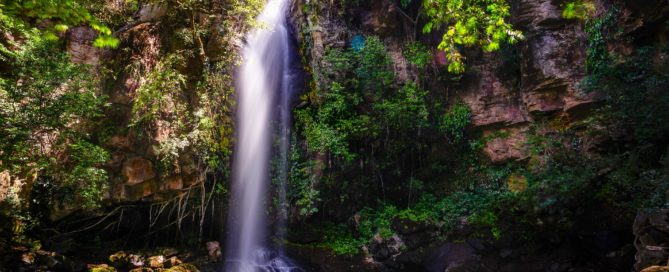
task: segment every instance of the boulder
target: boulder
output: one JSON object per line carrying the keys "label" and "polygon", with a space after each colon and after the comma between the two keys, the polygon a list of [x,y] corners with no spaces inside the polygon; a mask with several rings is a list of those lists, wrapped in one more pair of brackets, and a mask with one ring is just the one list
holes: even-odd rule
{"label": "boulder", "polygon": [[158,255],[156,256],[152,256],[148,258],[148,265],[153,268],[161,268],[164,266],[166,259],[163,255]]}
{"label": "boulder", "polygon": [[640,271],[643,272],[669,272],[669,266],[652,266],[647,268],[646,268]]}
{"label": "boulder", "polygon": [[94,264],[92,265],[88,265],[88,271],[93,272],[114,272],[119,271],[116,269],[106,264]]}
{"label": "boulder", "polygon": [[154,272],[154,269],[146,267],[139,267],[141,268],[135,268],[128,271],[130,272]]}
{"label": "boulder", "polygon": [[125,185],[123,191],[124,191],[122,200],[129,201],[137,201],[155,194],[159,190],[155,180],[153,179],[136,185],[130,186]]}
{"label": "boulder", "polygon": [[[553,112],[580,108],[598,101],[597,95],[593,93],[586,94],[579,91],[577,85],[585,75],[584,63],[586,54],[584,45],[586,40],[586,36],[581,26],[577,24],[565,24],[556,29],[547,30],[539,27],[534,27],[527,33],[527,38],[521,49],[521,86],[522,100],[528,112],[533,113]],[[543,4],[543,8],[547,8],[548,4]]]}
{"label": "boulder", "polygon": [[20,258],[23,263],[27,264],[31,264],[35,263],[35,253],[31,252],[28,252],[21,254],[21,258]]}
{"label": "boulder", "polygon": [[169,269],[168,271],[183,272],[199,272],[198,268],[195,265],[191,264],[183,263],[185,264],[180,264]]}
{"label": "boulder", "polygon": [[373,256],[374,260],[379,261],[385,261],[392,257],[399,255],[401,253],[401,249],[405,247],[403,240],[396,234],[393,234],[390,238],[384,239],[377,233],[372,240],[369,246],[369,253]]}
{"label": "boulder", "polygon": [[217,262],[221,260],[222,254],[220,243],[217,241],[211,241],[206,243],[206,246],[208,254],[209,260],[212,262]]}
{"label": "boulder", "polygon": [[107,141],[106,146],[110,148],[115,150],[128,151],[134,151],[132,139],[129,137],[125,135],[114,135]]}
{"label": "boulder", "polygon": [[128,259],[128,254],[123,251],[119,251],[109,256],[109,260],[115,267],[124,266],[128,264],[129,257]]}
{"label": "boulder", "polygon": [[514,5],[513,13],[511,17],[515,26],[521,27],[524,31],[541,29],[544,28],[553,28],[560,27],[560,24],[564,22],[562,15],[562,8],[553,0],[518,0],[516,5]]}
{"label": "boulder", "polygon": [[183,263],[178,257],[174,256],[171,257],[167,259],[167,263],[172,267],[177,266]]}
{"label": "boulder", "polygon": [[666,265],[669,258],[669,209],[662,209],[648,213],[642,211],[638,213],[633,226],[633,232],[636,238],[634,244],[637,251],[635,258],[636,262],[634,266],[637,272],[652,266]]}
{"label": "boulder", "polygon": [[143,256],[135,254],[132,254],[128,255],[128,260],[131,265],[137,267],[142,267],[146,264],[146,260]]}
{"label": "boulder", "polygon": [[53,270],[61,270],[66,268],[66,257],[62,255],[57,254],[56,252],[41,250],[35,250],[36,263],[43,267],[47,267]]}

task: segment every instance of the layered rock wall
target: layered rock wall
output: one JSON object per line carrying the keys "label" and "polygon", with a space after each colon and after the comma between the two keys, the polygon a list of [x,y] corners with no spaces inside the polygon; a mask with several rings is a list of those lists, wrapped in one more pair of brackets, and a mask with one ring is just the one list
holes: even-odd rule
{"label": "layered rock wall", "polygon": [[[492,162],[499,163],[528,159],[527,144],[527,133],[529,127],[550,122],[557,119],[565,126],[587,118],[590,111],[594,109],[603,98],[596,92],[586,93],[579,88],[579,84],[586,74],[585,63],[589,40],[585,31],[585,21],[564,19],[561,14],[566,1],[546,0],[514,0],[510,17],[514,26],[523,32],[526,40],[494,53],[485,53],[475,50],[466,51],[467,71],[458,82],[445,81],[435,76],[426,83],[433,93],[441,94],[451,101],[461,100],[467,104],[472,111],[472,129],[482,131],[484,136],[502,132],[508,136],[494,138],[487,142],[484,151]],[[404,46],[411,40],[417,39],[436,49],[441,36],[438,32],[427,35],[420,34],[421,21],[411,17],[411,13],[418,9],[419,3],[414,3],[404,11],[391,1],[361,1],[356,7],[346,7],[338,1],[315,4],[305,0],[297,0],[293,8],[293,23],[298,29],[298,39],[311,52],[305,52],[313,75],[319,75],[321,57],[327,47],[348,47],[354,35],[374,35],[383,39],[394,64],[394,71],[398,82],[417,78],[417,72],[410,67],[402,53]],[[648,30],[666,15],[666,6],[657,1],[649,1],[648,5],[640,5],[633,1],[594,1],[598,16],[606,13],[611,6],[624,7],[620,21],[624,34],[639,35],[649,35]],[[443,55],[435,51],[431,69],[435,71],[446,64]],[[611,45],[611,50],[623,50],[635,46],[626,41]],[[593,145],[603,139],[582,139]],[[312,8],[305,12],[305,4]]]}
{"label": "layered rock wall", "polygon": [[[531,133],[548,134],[564,129],[589,118],[605,98],[598,92],[585,93],[578,85],[587,75],[586,66],[589,38],[586,29],[586,21],[566,19],[561,15],[566,1],[552,0],[513,0],[511,17],[513,25],[524,33],[525,40],[494,53],[486,53],[476,50],[465,50],[467,71],[457,82],[436,76],[446,63],[444,56],[435,50],[429,77],[423,78],[431,93],[444,96],[449,102],[462,101],[472,110],[470,130],[481,132],[486,141],[483,150],[491,162],[499,164],[515,161],[534,163],[541,158],[534,158],[529,149]],[[417,2],[403,11],[390,1],[362,1],[356,6],[341,6],[341,1],[319,2],[296,0],[293,9],[293,24],[298,30],[298,39],[306,50],[302,52],[316,84],[320,84],[321,59],[328,47],[347,48],[355,35],[378,36],[384,41],[393,62],[396,80],[403,82],[418,79],[418,74],[409,66],[402,52],[404,45],[416,39],[435,49],[442,33],[420,34],[421,21],[414,22],[409,14],[419,8]],[[469,244],[453,243],[434,248],[429,254],[424,251],[436,235],[427,231],[404,233],[398,228],[398,234],[388,239],[375,239],[367,250],[374,259],[397,269],[408,268],[404,265],[434,265],[434,271],[442,271],[447,268],[460,269],[455,271],[538,271],[550,266],[552,271],[566,271],[573,260],[575,245],[567,245],[540,256],[522,256],[534,253],[528,251],[489,247],[475,248]],[[657,43],[664,35],[657,35],[660,23],[668,17],[666,1],[645,1],[593,1],[597,11],[594,17],[601,16],[615,7],[619,15],[616,19],[621,35],[633,38],[609,43],[609,50],[625,54],[636,48]],[[642,264],[637,264],[637,270],[666,261],[666,248],[654,240],[666,239],[665,234],[635,227],[639,239],[636,244]],[[602,262],[612,269],[628,265],[631,246],[602,246],[607,251]],[[614,135],[592,136],[576,128],[575,133],[587,153]],[[453,253],[462,257],[457,260],[475,260],[463,268],[459,262],[449,260]],[[607,240],[611,233],[593,233],[594,239]],[[409,247],[408,252],[401,252],[398,247]],[[641,241],[650,235],[653,241]],[[645,224],[650,219],[639,219]]]}

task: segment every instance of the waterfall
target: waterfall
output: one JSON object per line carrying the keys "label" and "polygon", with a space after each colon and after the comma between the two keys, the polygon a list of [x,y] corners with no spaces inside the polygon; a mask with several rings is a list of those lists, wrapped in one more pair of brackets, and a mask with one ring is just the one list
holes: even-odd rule
{"label": "waterfall", "polygon": [[[270,0],[258,18],[260,27],[247,35],[247,43],[242,52],[243,62],[237,81],[238,107],[237,118],[237,139],[233,164],[233,184],[228,227],[229,234],[226,243],[226,271],[300,271],[284,256],[281,250],[272,249],[268,245],[267,224],[265,215],[267,188],[269,184],[273,124],[278,121],[278,143],[279,173],[278,199],[285,203],[286,163],[289,143],[291,82],[290,63],[291,54],[290,37],[287,29],[286,14],[289,0]],[[285,209],[279,208],[278,222],[280,226],[285,220]],[[282,227],[278,226],[278,237],[283,236]]]}

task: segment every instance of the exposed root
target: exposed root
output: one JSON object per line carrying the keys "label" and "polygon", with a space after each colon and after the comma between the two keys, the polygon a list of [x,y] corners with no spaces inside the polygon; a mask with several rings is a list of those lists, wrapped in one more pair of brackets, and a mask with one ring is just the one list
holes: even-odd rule
{"label": "exposed root", "polygon": [[[158,235],[170,233],[168,239],[182,240],[189,237],[196,238],[198,243],[202,243],[205,236],[205,230],[209,225],[208,220],[212,220],[222,215],[221,211],[217,211],[213,200],[216,196],[215,189],[218,182],[214,177],[210,182],[205,182],[205,177],[202,173],[195,183],[188,187],[183,189],[177,194],[170,198],[161,202],[118,206],[108,212],[94,217],[74,218],[63,222],[62,230],[77,226],[77,229],[64,232],[54,229],[50,229],[55,235],[51,238],[60,238],[86,232],[98,234],[105,233],[113,235],[122,234],[128,242],[149,241]],[[157,239],[158,242],[166,239]],[[224,206],[220,204],[219,209]]]}

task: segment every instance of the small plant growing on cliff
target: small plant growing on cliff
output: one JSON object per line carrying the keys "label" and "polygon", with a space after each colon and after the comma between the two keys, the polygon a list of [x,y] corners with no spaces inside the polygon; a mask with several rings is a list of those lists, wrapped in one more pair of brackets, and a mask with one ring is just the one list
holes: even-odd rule
{"label": "small plant growing on cliff", "polygon": [[440,121],[439,128],[442,132],[447,133],[451,136],[453,141],[456,143],[460,142],[464,136],[464,130],[471,122],[471,111],[467,105],[460,101],[458,101],[451,107],[449,111],[444,114]]}
{"label": "small plant growing on cliff", "polygon": [[587,19],[591,17],[595,11],[595,5],[589,1],[570,1],[565,4],[562,14],[562,17],[566,19],[574,19],[583,20]]}
{"label": "small plant growing on cliff", "polygon": [[423,44],[419,42],[412,42],[407,45],[403,53],[404,55],[410,63],[420,69],[427,67],[432,59],[432,54],[428,48]]}
{"label": "small plant growing on cliff", "polygon": [[415,129],[427,127],[429,124],[429,114],[426,99],[428,92],[421,89],[416,83],[407,83],[398,91],[394,97],[385,100],[379,103],[374,104],[374,107],[382,112],[385,120],[388,124],[391,127],[399,129]]}
{"label": "small plant growing on cliff", "polygon": [[[170,107],[170,103],[176,103],[177,99],[176,97],[185,86],[186,82],[186,77],[175,68],[177,64],[184,61],[183,57],[177,54],[172,54],[163,58],[148,74],[144,82],[137,90],[137,96],[134,101],[132,110],[133,114],[133,125],[137,125],[145,122],[152,121],[164,109]],[[138,67],[135,72],[140,73],[142,69]]]}
{"label": "small plant growing on cliff", "polygon": [[84,208],[97,208],[104,192],[107,188],[106,182],[108,178],[107,172],[100,167],[110,158],[109,152],[100,147],[84,141],[79,141],[69,146],[70,159],[74,165],[65,179],[67,185],[78,188],[77,193],[79,200]]}
{"label": "small plant growing on cliff", "polygon": [[455,74],[460,74],[464,72],[465,68],[464,62],[465,58],[458,47],[479,47],[488,52],[498,51],[503,43],[513,44],[524,38],[521,32],[514,29],[512,25],[504,20],[510,16],[510,6],[507,0],[423,0],[424,13],[430,18],[423,28],[423,33],[427,33],[444,28],[447,30],[437,48],[446,52],[449,61],[448,72]]}
{"label": "small plant growing on cliff", "polygon": [[356,76],[360,82],[360,86],[366,91],[371,91],[375,92],[383,90],[393,82],[393,72],[390,68],[392,64],[390,57],[384,44],[378,37],[371,36],[366,39],[364,47],[356,55],[358,61],[358,65],[355,71]]}
{"label": "small plant growing on cliff", "polygon": [[288,175],[289,192],[289,196],[294,199],[295,204],[299,210],[299,216],[307,217],[319,211],[317,207],[320,201],[319,191],[316,189],[317,181],[310,173],[311,169],[315,167],[316,162],[312,160],[306,160],[300,151],[299,147],[296,143],[296,135],[293,135],[292,143],[290,151],[290,163]]}

